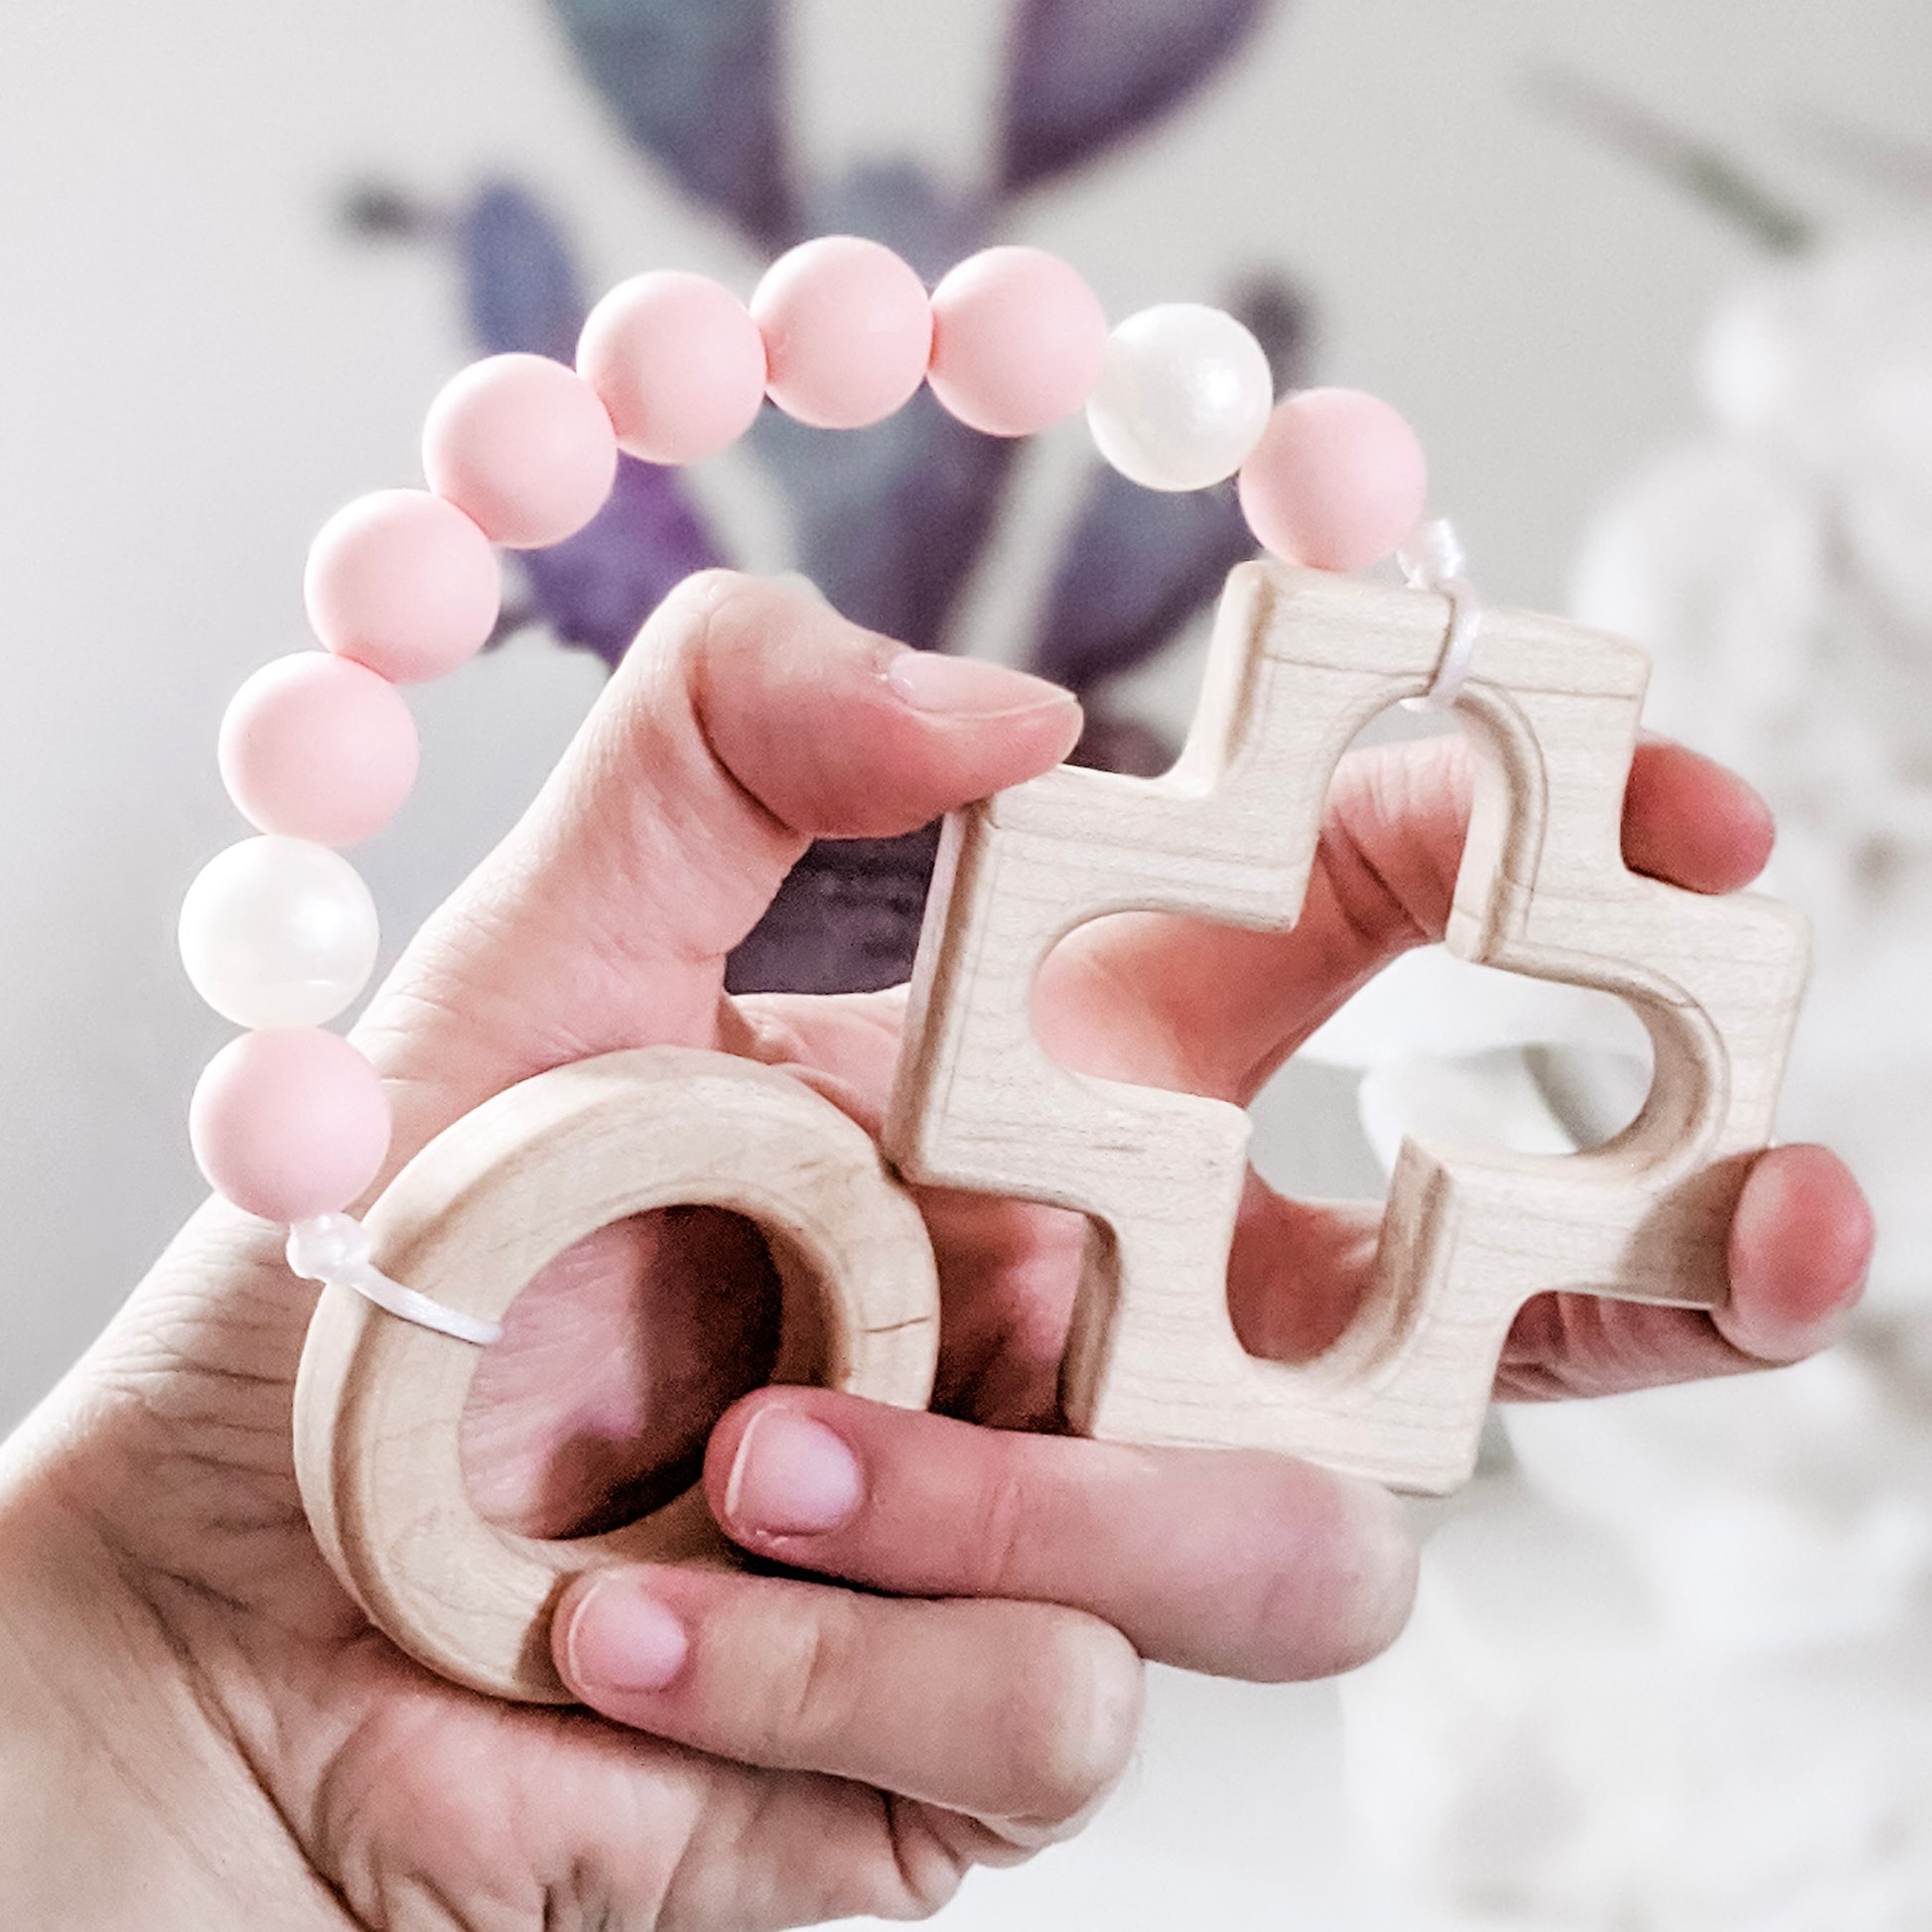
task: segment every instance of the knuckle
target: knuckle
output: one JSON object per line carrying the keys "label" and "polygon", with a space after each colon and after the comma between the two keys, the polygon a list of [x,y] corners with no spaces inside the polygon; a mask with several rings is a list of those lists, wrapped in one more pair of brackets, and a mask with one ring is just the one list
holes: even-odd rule
{"label": "knuckle", "polygon": [[862,1693],[864,1668],[856,1605],[833,1592],[814,1591],[808,1608],[803,1598],[790,1602],[767,1634],[768,1721],[774,1749],[790,1765],[815,1765],[852,1730]]}
{"label": "knuckle", "polygon": [[694,629],[702,632],[723,606],[757,581],[741,573],[722,567],[711,567],[696,572],[680,581],[666,596],[659,607],[659,617],[674,630]]}
{"label": "knuckle", "polygon": [[966,1572],[981,1592],[995,1596],[1019,1592],[1016,1586],[1029,1542],[1032,1511],[1028,1486],[1016,1457],[1004,1451],[1010,1445],[996,1444],[988,1471],[975,1492],[966,1525]]}
{"label": "knuckle", "polygon": [[1366,1664],[1388,1648],[1405,1628],[1414,1602],[1419,1567],[1419,1551],[1399,1502],[1387,1492],[1369,1483],[1324,1477],[1328,1506],[1311,1511],[1305,1470],[1296,1470],[1279,1520],[1302,1525],[1298,1533],[1286,1538],[1259,1590],[1252,1643],[1258,1676],[1280,1682],[1340,1675]]}
{"label": "knuckle", "polygon": [[687,679],[702,679],[704,664],[729,651],[745,627],[739,617],[740,608],[752,603],[770,588],[755,577],[715,566],[686,577],[667,594],[646,626],[645,635],[654,648],[630,654],[674,668]]}
{"label": "knuckle", "polygon": [[1018,1786],[1024,1797],[1016,1822],[1059,1828],[1079,1820],[1110,1790],[1127,1766],[1138,1734],[1144,1695],[1144,1669],[1131,1644],[1111,1626],[1077,1611],[1055,1610],[1043,1619],[1014,1680],[1013,1744]]}

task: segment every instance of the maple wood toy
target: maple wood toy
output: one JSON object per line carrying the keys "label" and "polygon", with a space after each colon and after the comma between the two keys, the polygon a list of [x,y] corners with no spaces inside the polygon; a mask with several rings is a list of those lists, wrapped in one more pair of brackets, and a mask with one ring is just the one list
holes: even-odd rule
{"label": "maple wood toy", "polygon": [[[367,1216],[365,1234],[385,1273],[448,1311],[493,1325],[546,1263],[598,1228],[656,1207],[703,1201],[736,1210],[760,1226],[781,1280],[782,1313],[775,1381],[811,1381],[916,1409],[929,1400],[938,1348],[938,1289],[932,1251],[916,1206],[888,1173],[870,1137],[835,1107],[787,1075],[742,1059],[691,1049],[657,1047],[608,1055],[543,1074],[501,1094],[446,1130],[402,1171]],[[469,1498],[460,1461],[460,1425],[481,1353],[474,1339],[399,1316],[340,1280],[323,1290],[304,1350],[295,1395],[296,1467],[308,1514],[331,1566],[372,1618],[419,1661],[472,1687],[523,1701],[564,1701],[546,1640],[552,1602],[570,1574],[613,1560],[723,1561],[728,1553],[698,1489],[611,1534],[557,1542],[523,1537],[485,1521]]]}
{"label": "maple wood toy", "polygon": [[[1631,876],[1620,859],[1620,819],[1646,666],[1636,647],[1540,617],[1480,612],[1441,534],[1406,592],[1333,576],[1387,556],[1418,524],[1426,475],[1414,433],[1374,397],[1325,389],[1275,402],[1265,355],[1234,319],[1190,304],[1150,309],[1114,330],[1074,271],[1035,249],[993,248],[960,265],[932,292],[878,243],[828,236],[780,259],[749,306],[701,276],[650,273],[620,286],[590,316],[575,370],[531,356],[494,357],[460,375],[432,408],[423,451],[431,489],[379,491],[335,516],[311,552],[306,601],[324,650],[281,659],[247,681],[222,726],[222,776],[259,833],[215,858],[187,895],[181,950],[196,987],[247,1032],[213,1060],[196,1091],[191,1134],[207,1177],[242,1209],[288,1224],[291,1267],[323,1285],[295,1391],[296,1471],[320,1548],[372,1619],[423,1664],[485,1692],[537,1702],[566,1696],[548,1658],[551,1605],[570,1575],[615,1559],[722,1560],[727,1553],[696,1491],[616,1534],[556,1543],[510,1535],[480,1516],[463,1483],[459,1429],[478,1363],[521,1289],[572,1243],[626,1215],[686,1202],[733,1208],[764,1230],[783,1286],[778,1375],[915,1407],[931,1394],[939,1296],[931,1243],[900,1177],[1056,1203],[1094,1222],[1062,1391],[1069,1421],[1091,1434],[1148,1443],[1269,1447],[1416,1490],[1449,1488],[1468,1472],[1505,1328],[1526,1298],[1549,1289],[1713,1307],[1725,1297],[1725,1235],[1749,1155],[1765,1142],[1806,959],[1801,921],[1761,898],[1706,898]],[[654,463],[690,462],[730,443],[768,399],[808,423],[856,429],[891,414],[922,380],[959,417],[989,434],[1026,435],[1085,405],[1102,455],[1147,487],[1183,490],[1239,479],[1240,502],[1270,561],[1229,578],[1195,726],[1173,773],[1147,781],[1064,767],[952,817],[928,905],[883,1153],[838,1109],[781,1073],[723,1055],[657,1046],[555,1069],[495,1097],[420,1151],[359,1222],[348,1213],[388,1161],[389,1103],[373,1066],[326,1026],[358,996],[377,954],[373,901],[340,848],[378,830],[412,787],[416,731],[396,688],[454,669],[490,635],[501,595],[495,550],[561,542],[598,512],[622,450]],[[1296,922],[1335,761],[1376,712],[1421,694],[1458,708],[1478,751],[1479,787],[1448,939],[1464,958],[1617,993],[1641,1012],[1655,1040],[1656,1080],[1642,1116],[1610,1145],[1561,1161],[1411,1144],[1397,1164],[1368,1302],[1335,1346],[1296,1368],[1249,1358],[1232,1330],[1225,1282],[1249,1126],[1230,1104],[1082,1077],[1050,1061],[1031,1031],[1032,985],[1049,949],[1078,923],[1118,910],[1171,910],[1253,927]]]}
{"label": "maple wood toy", "polygon": [[1606,1146],[1562,1159],[1408,1143],[1395,1169],[1368,1299],[1348,1331],[1313,1363],[1290,1367],[1249,1356],[1229,1317],[1225,1276],[1250,1138],[1246,1115],[1226,1102],[1073,1075],[1048,1059],[1031,1029],[1032,983],[1048,950],[1074,926],[1109,912],[1162,909],[1262,928],[1294,924],[1311,875],[1323,802],[1336,762],[1360,728],[1393,703],[1431,690],[1456,622],[1437,597],[1259,563],[1233,572],[1218,618],[1199,711],[1177,766],[1154,781],[1063,767],[952,817],[941,844],[884,1143],[907,1179],[1016,1195],[1080,1210],[1096,1222],[1062,1382],[1062,1407],[1075,1429],[1114,1441],[1274,1449],[1414,1491],[1447,1491],[1468,1476],[1506,1328],[1526,1299],[1548,1290],[1715,1308],[1726,1295],[1725,1237],[1749,1159],[1767,1140],[1809,951],[1802,917],[1760,897],[1706,897],[1630,874],[1620,857],[1621,815],[1648,661],[1633,644],[1535,615],[1487,612],[1457,701],[1478,759],[1477,794],[1446,939],[1462,958],[1615,993],[1637,1009],[1654,1042],[1654,1085],[1638,1120]]}

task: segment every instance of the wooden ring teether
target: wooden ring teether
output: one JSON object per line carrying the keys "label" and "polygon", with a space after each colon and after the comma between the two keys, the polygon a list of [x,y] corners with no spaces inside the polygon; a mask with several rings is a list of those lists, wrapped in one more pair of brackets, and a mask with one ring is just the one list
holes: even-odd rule
{"label": "wooden ring teether", "polygon": [[[505,1092],[446,1130],[398,1174],[366,1219],[380,1268],[440,1302],[484,1320],[497,1320],[546,1263],[594,1230],[640,1211],[677,1204],[712,1204],[748,1216],[766,1234],[782,1284],[781,1339],[774,1381],[813,1381],[904,1407],[924,1407],[933,1384],[938,1340],[937,1271],[921,1218],[860,1127],[790,1076],[752,1062],[686,1048],[657,1047],[614,1054],[545,1073]],[[623,1530],[554,1543],[517,1535],[484,1521],[468,1497],[460,1457],[459,1428],[481,1353],[471,1344],[404,1321],[338,1285],[324,1290],[305,1345],[295,1397],[296,1473],[318,1542],[344,1585],[396,1643],[433,1670],[487,1694],[538,1704],[570,1701],[550,1662],[548,1624],[559,1589],[578,1572],[615,1561],[723,1561],[728,1553],[697,1489]]]}

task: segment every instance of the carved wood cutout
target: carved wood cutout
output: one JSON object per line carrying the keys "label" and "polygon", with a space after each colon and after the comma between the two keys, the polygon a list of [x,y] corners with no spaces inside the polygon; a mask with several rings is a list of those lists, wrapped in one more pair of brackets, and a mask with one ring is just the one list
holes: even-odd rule
{"label": "carved wood cutout", "polygon": [[[588,1233],[633,1214],[671,1204],[712,1203],[751,1217],[767,1236],[783,1292],[777,1382],[813,1381],[904,1407],[923,1408],[932,1388],[938,1345],[938,1278],[923,1222],[866,1133],[828,1101],[782,1071],[708,1051],[658,1047],[611,1054],[544,1073],[502,1093],[444,1131],[397,1175],[366,1218],[380,1269],[450,1307],[497,1321],[542,1267]],[[298,1483],[321,1549],[345,1587],[401,1648],[438,1673],[494,1696],[545,1704],[569,1700],[550,1660],[549,1627],[557,1594],[578,1571],[619,1561],[728,1561],[729,1552],[698,1489],[639,1521],[602,1536],[550,1541],[514,1535],[480,1516],[464,1483],[459,1430],[481,1351],[377,1309],[345,1287],[325,1289],[308,1332],[295,1392],[294,1443]]]}
{"label": "carved wood cutout", "polygon": [[1226,1102],[1084,1077],[1050,1061],[1032,1032],[1031,993],[1041,961],[1074,926],[1113,911],[1165,909],[1262,929],[1288,927],[1300,915],[1333,767],[1360,728],[1395,701],[1425,692],[1444,648],[1443,599],[1257,563],[1230,576],[1211,646],[1203,696],[1181,760],[1156,781],[1064,767],[953,816],[946,829],[912,987],[885,1146],[910,1180],[1005,1193],[1081,1210],[1095,1223],[1061,1392],[1072,1426],[1111,1441],[1273,1449],[1417,1491],[1444,1492],[1469,1474],[1500,1349],[1518,1308],[1544,1290],[1712,1308],[1725,1299],[1725,1233],[1749,1155],[1766,1142],[1808,956],[1802,917],[1760,897],[1704,897],[1630,874],[1620,857],[1621,814],[1648,661],[1633,644],[1533,614],[1487,612],[1459,712],[1478,756],[1475,806],[1446,938],[1459,956],[1523,974],[1608,990],[1638,1010],[1656,1047],[1654,1086],[1640,1118],[1607,1146],[1562,1159],[1411,1143],[1400,1153],[1369,1293],[1350,1330],[1314,1362],[1292,1366],[1251,1358],[1234,1335],[1224,1284],[1250,1135],[1246,1115]]}

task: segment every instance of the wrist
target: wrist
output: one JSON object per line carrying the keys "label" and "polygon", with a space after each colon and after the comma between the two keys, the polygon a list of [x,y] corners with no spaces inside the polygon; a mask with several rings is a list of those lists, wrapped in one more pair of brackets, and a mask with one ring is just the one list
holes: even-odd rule
{"label": "wrist", "polygon": [[238,1920],[339,1930],[345,1922],[302,1861],[263,1790],[221,1726],[196,1659],[145,1600],[109,1540],[71,1496],[84,1488],[85,1449],[71,1447],[50,1410],[35,1419],[0,1459],[0,1889],[11,1923],[68,1927],[72,1932],[186,1932]]}

